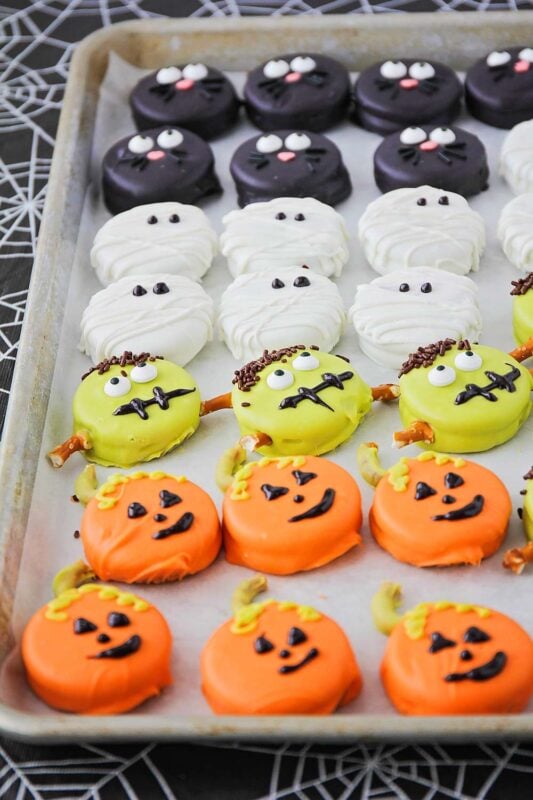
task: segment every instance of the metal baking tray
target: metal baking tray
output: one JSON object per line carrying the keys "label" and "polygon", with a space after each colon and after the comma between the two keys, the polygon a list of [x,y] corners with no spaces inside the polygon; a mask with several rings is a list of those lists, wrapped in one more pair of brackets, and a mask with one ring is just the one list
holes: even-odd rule
{"label": "metal baking tray", "polygon": [[[512,46],[533,40],[533,11],[519,13],[382,15],[374,17],[338,16],[244,19],[175,20],[165,19],[121,23],[88,36],[78,47],[73,59],[61,116],[43,220],[0,456],[0,666],[4,662],[14,645],[10,624],[24,541],[38,462],[68,289],[86,190],[90,180],[90,155],[99,89],[112,51],[131,64],[148,69],[179,61],[204,60],[226,70],[246,70],[276,52],[307,50],[332,53],[352,70],[358,70],[383,57],[398,58],[408,53],[443,61],[460,70],[489,50]],[[446,717],[405,717],[395,714],[349,714],[324,717],[218,717],[213,715],[129,714],[111,717],[84,717],[55,713],[37,716],[0,703],[0,730],[7,735],[51,742],[80,740],[173,739],[310,739],[336,741],[354,740],[495,739],[533,736],[533,714],[510,716]]]}

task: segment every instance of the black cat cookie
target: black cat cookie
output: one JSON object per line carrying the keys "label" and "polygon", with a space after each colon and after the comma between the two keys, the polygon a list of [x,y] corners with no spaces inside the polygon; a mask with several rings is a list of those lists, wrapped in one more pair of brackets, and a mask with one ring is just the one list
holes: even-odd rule
{"label": "black cat cookie", "polygon": [[465,87],[466,106],[472,115],[491,126],[508,129],[533,117],[533,47],[516,47],[492,52],[477,62],[466,72]]}
{"label": "black cat cookie", "polygon": [[222,134],[235,123],[238,115],[240,104],[233,85],[220,71],[202,63],[191,63],[161,68],[141,79],[130,94],[130,105],[137,128],[141,130],[163,125],[182,126],[206,139],[212,139]]}
{"label": "black cat cookie", "polygon": [[333,206],[340,202],[350,195],[352,189],[350,177],[343,162],[341,153],[334,143],[325,136],[305,130],[297,131],[287,129],[253,137],[242,144],[233,155],[230,166],[230,171],[235,183],[238,195],[238,202],[241,207],[254,202],[268,201],[278,197],[312,197]]}
{"label": "black cat cookie", "polygon": [[336,60],[316,53],[294,53],[269,60],[250,72],[244,88],[245,108],[252,123],[262,130],[271,131],[282,128],[303,129],[320,132],[332,127],[346,116],[349,102],[350,82],[346,68]]}
{"label": "black cat cookie", "polygon": [[409,126],[399,132],[388,135],[374,153],[374,173],[377,186],[383,192],[405,187],[415,187],[426,185],[468,197],[487,189],[489,173],[485,148],[481,141],[474,135],[458,127],[434,127],[430,125]]}
{"label": "black cat cookie", "polygon": [[108,151],[104,157],[102,182],[105,205],[113,215],[137,206],[151,203],[173,201],[195,205],[205,198],[222,191],[214,169],[214,157],[210,146],[194,133],[183,128],[171,127],[158,127],[118,140]]}
{"label": "black cat cookie", "polygon": [[354,86],[353,99],[355,104],[353,119],[364,128],[385,135],[404,128],[409,125],[424,124],[442,125],[452,122],[458,115],[461,107],[462,85],[454,71],[445,65],[435,61],[423,61],[405,58],[397,61],[387,61],[375,64],[361,73]]}

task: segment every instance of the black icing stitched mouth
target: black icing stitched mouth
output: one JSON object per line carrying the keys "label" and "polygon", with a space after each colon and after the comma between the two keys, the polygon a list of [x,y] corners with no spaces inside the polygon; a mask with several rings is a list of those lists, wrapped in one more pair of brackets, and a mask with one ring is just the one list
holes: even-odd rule
{"label": "black icing stitched mouth", "polygon": [[447,682],[457,682],[466,680],[481,681],[488,680],[495,677],[501,673],[505,667],[507,662],[507,655],[502,651],[498,651],[490,661],[483,665],[463,673],[456,672],[447,674],[444,679]]}
{"label": "black icing stitched mouth", "polygon": [[296,408],[298,404],[305,400],[309,400],[314,403],[322,406],[333,412],[335,410],[319,397],[318,393],[328,388],[336,388],[340,390],[344,390],[343,382],[348,380],[354,377],[354,373],[350,371],[346,371],[337,375],[333,373],[326,372],[322,374],[322,382],[314,387],[299,387],[297,394],[286,397],[281,401],[278,407],[282,410],[288,408]]}
{"label": "black icing stitched mouth", "polygon": [[434,521],[439,521],[444,520],[453,521],[472,518],[480,514],[484,506],[484,496],[477,494],[471,502],[460,508],[449,511],[447,513],[437,515],[430,517]]}
{"label": "black icing stitched mouth", "polygon": [[490,370],[485,371],[485,375],[490,379],[490,383],[483,387],[470,383],[466,385],[465,389],[458,394],[454,401],[456,405],[464,404],[473,398],[479,396],[491,402],[495,402],[499,399],[492,391],[496,389],[500,389],[512,393],[516,391],[515,381],[521,376],[520,370],[505,361],[507,366],[512,367],[510,371],[502,375]]}
{"label": "black icing stitched mouth", "polygon": [[279,668],[278,671],[281,674],[289,674],[294,672],[298,670],[316,658],[319,654],[319,650],[316,648],[312,648],[303,659],[299,662],[293,665],[284,665]]}
{"label": "black icing stitched mouth", "polygon": [[140,649],[142,641],[140,635],[134,635],[122,644],[112,648],[107,649],[93,656],[87,656],[91,659],[120,659],[132,655]]}
{"label": "black icing stitched mouth", "polygon": [[185,389],[176,389],[166,393],[160,386],[155,386],[152,390],[154,397],[147,400],[139,398],[133,398],[129,403],[119,406],[113,411],[113,415],[125,415],[133,413],[138,414],[141,419],[146,420],[150,418],[145,409],[150,406],[156,404],[163,410],[169,409],[169,400],[174,398],[183,396],[195,392],[197,388]]}

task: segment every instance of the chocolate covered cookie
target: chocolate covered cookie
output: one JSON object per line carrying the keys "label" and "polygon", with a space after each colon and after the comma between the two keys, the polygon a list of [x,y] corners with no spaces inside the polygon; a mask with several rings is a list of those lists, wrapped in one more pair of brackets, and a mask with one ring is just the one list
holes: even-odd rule
{"label": "chocolate covered cookie", "polygon": [[173,125],[182,126],[208,140],[220,135],[236,122],[240,104],[233,86],[222,72],[202,63],[190,63],[176,66],[167,66],[144,77],[137,83],[130,96],[130,104],[136,125],[139,130],[162,125]]}
{"label": "chocolate covered cookie", "polygon": [[120,213],[138,205],[160,202],[173,201],[189,204],[196,204],[208,196],[220,193],[221,188],[214,170],[214,157],[210,146],[195,134],[182,128],[157,127],[145,130],[141,133],[121,139],[108,150],[103,161],[103,192],[105,204],[112,214]]}
{"label": "chocolate covered cookie", "polygon": [[466,197],[476,194],[488,188],[489,172],[485,148],[481,141],[474,135],[458,127],[440,127],[434,128],[430,125],[408,127],[399,132],[388,135],[376,150],[374,156],[374,172],[376,183],[381,191],[385,192],[404,187],[417,187],[424,184],[443,190],[460,194]]}
{"label": "chocolate covered cookie", "polygon": [[312,131],[320,132],[332,127],[344,118],[348,108],[350,89],[349,75],[345,67],[334,59],[315,53],[294,53],[269,60],[249,73],[244,90],[245,105],[247,113],[252,123],[262,130],[271,131],[281,128],[305,128]]}
{"label": "chocolate covered cookie", "polygon": [[353,98],[355,103],[354,120],[364,128],[385,135],[413,124],[424,124],[441,125],[450,123],[456,118],[460,111],[462,93],[462,86],[455,72],[445,65],[435,61],[422,61],[406,58],[399,61],[388,61],[375,64],[361,73],[354,87]]}
{"label": "chocolate covered cookie", "polygon": [[309,131],[293,131],[287,129],[247,139],[236,151],[231,160],[230,171],[236,185],[240,207],[251,203],[271,200],[277,197],[313,197],[330,205],[335,205],[350,195],[352,189],[349,175],[343,162],[341,153],[334,143],[326,137]]}
{"label": "chocolate covered cookie", "polygon": [[533,47],[516,47],[498,51],[493,51],[478,61],[467,71],[465,81],[465,98],[467,107],[471,114],[491,126],[508,129],[533,117]]}

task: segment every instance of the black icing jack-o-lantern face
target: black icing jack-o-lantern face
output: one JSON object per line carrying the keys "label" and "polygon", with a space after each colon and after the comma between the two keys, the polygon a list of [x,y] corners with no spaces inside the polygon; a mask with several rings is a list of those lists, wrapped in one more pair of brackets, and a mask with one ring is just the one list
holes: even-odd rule
{"label": "black icing jack-o-lantern face", "polygon": [[75,635],[82,635],[95,634],[95,648],[100,644],[110,644],[112,645],[85,657],[92,659],[122,659],[130,656],[137,652],[140,648],[143,640],[139,634],[135,634],[115,645],[112,644],[113,639],[118,637],[113,635],[115,629],[128,627],[131,623],[130,619],[125,613],[113,611],[108,614],[107,619],[107,624],[111,631],[111,635],[101,630],[97,624],[84,617],[78,617],[74,619],[73,626],[73,631]]}
{"label": "black icing jack-o-lantern face", "polygon": [[[434,514],[429,518],[434,521],[440,521],[445,520],[454,521],[468,519],[478,516],[482,512],[484,505],[484,497],[480,494],[475,494],[473,498],[467,503],[458,508],[454,508],[444,513]],[[457,497],[445,490],[454,490],[464,485],[466,480],[460,475],[453,472],[448,472],[444,477],[444,483],[445,493],[440,497],[441,504],[450,505],[457,503]],[[415,501],[421,501],[438,495],[438,490],[428,483],[424,481],[417,481],[414,496]]]}
{"label": "black icing jack-o-lantern face", "polygon": [[[282,664],[277,670],[279,674],[284,675],[294,673],[315,659],[319,654],[318,648],[312,646],[300,660],[289,664]],[[286,644],[291,648],[296,648],[308,641],[308,635],[299,627],[293,626],[288,631],[286,639]],[[276,646],[265,634],[261,634],[254,640],[254,649],[257,654],[262,655],[269,653],[275,650]],[[278,658],[285,660],[290,658],[293,654],[292,650],[283,647],[277,651]]]}
{"label": "black icing jack-o-lantern face", "polygon": [[[464,662],[472,661],[474,657],[475,645],[490,641],[491,637],[487,632],[476,626],[470,626],[465,630],[461,642],[453,640],[442,635],[438,630],[431,633],[431,644],[428,650],[432,655],[447,649],[461,647],[459,659]],[[504,651],[498,649],[489,660],[476,667],[462,671],[449,672],[443,678],[446,682],[475,681],[484,681],[495,677],[503,671],[507,662],[507,656]],[[465,648],[465,644],[470,646]]]}
{"label": "black icing jack-o-lantern face", "polygon": [[[129,520],[136,520],[151,514],[152,519],[157,523],[166,523],[164,526],[152,534],[152,538],[156,540],[166,539],[170,536],[182,533],[190,529],[194,521],[194,514],[189,511],[179,514],[177,519],[169,524],[169,514],[168,509],[182,503],[182,498],[176,493],[166,490],[160,490],[159,495],[158,510],[153,513],[148,510],[148,498],[145,491],[142,492],[142,498],[143,502],[136,501],[130,502],[127,508],[127,516]],[[146,484],[143,484],[142,489],[145,490]]]}
{"label": "black icing jack-o-lantern face", "polygon": [[[319,501],[297,515],[292,515],[286,520],[291,523],[298,522],[323,516],[331,509],[334,503],[336,494],[335,489],[326,486]],[[269,503],[290,494],[292,487],[288,486],[274,485],[267,483],[263,483],[260,488],[264,496]],[[303,487],[308,483],[317,479],[318,475],[313,472],[307,472],[300,470],[293,470],[291,474],[295,482],[297,487]],[[292,497],[292,501],[297,504],[301,504],[305,502],[305,495],[297,491]]]}

